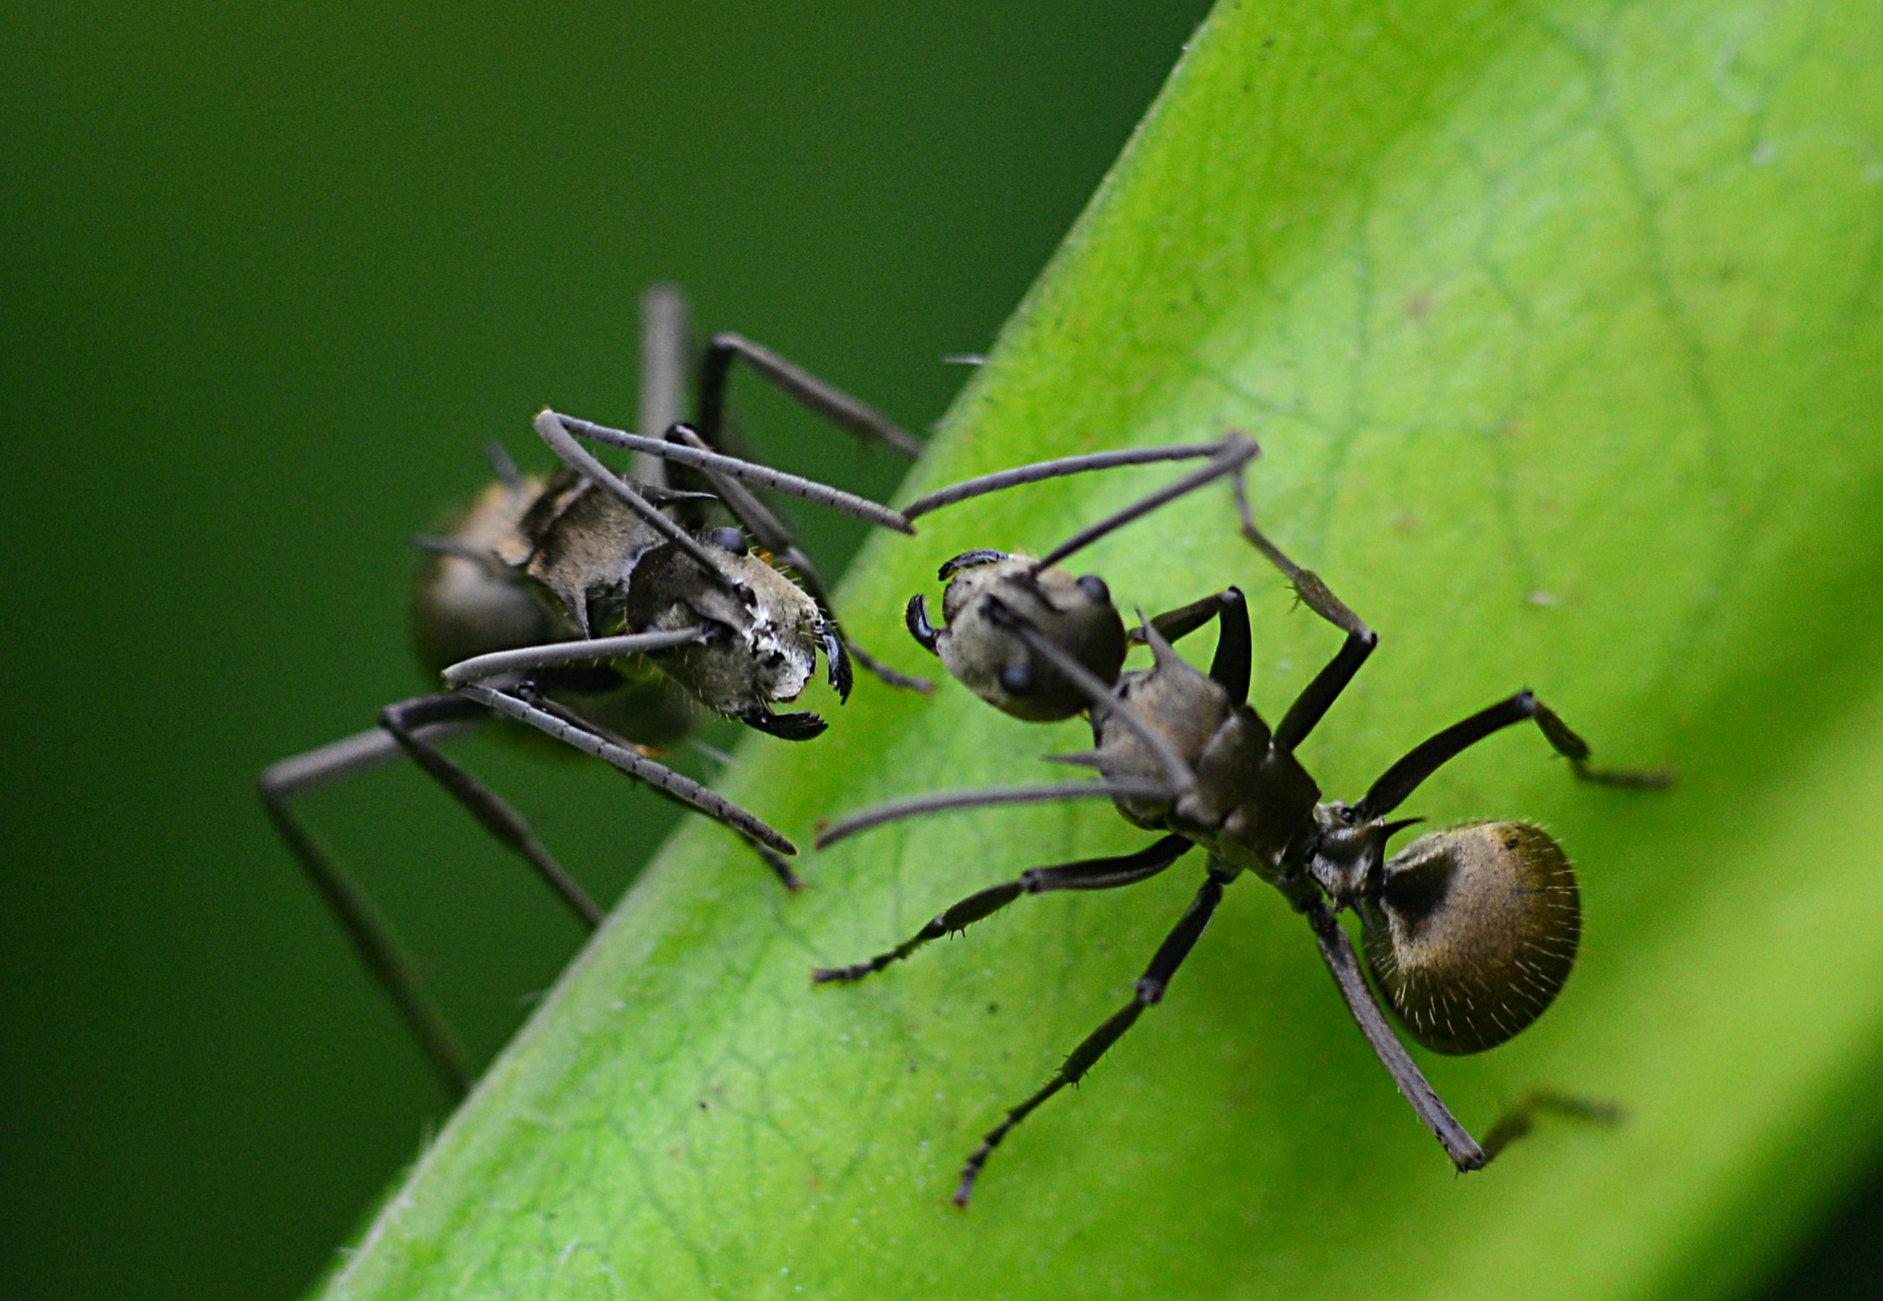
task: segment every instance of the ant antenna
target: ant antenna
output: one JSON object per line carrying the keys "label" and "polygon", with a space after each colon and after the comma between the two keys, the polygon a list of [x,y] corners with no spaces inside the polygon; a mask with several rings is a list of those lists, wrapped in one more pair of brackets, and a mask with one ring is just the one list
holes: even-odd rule
{"label": "ant antenna", "polygon": [[1221,450],[1223,444],[1216,442],[1203,444],[1185,444],[1151,448],[1116,450],[1078,455],[1026,465],[973,478],[918,498],[903,509],[902,515],[909,520],[964,500],[1013,487],[1094,470],[1167,461],[1208,457]]}
{"label": "ant antenna", "polygon": [[1175,793],[1162,783],[1125,779],[1115,781],[1081,782],[934,793],[880,804],[822,829],[814,845],[819,851],[867,829],[933,812],[1002,805],[1041,803],[1083,798],[1175,798]]}
{"label": "ant antenna", "polygon": [[1149,495],[1079,532],[1030,566],[1029,574],[1036,575],[1103,537],[1170,502],[1226,475],[1235,473],[1261,453],[1259,445],[1245,434],[1232,431],[1217,445],[1210,464]]}
{"label": "ant antenna", "polygon": [[[912,535],[915,531],[905,514],[860,496],[803,477],[680,442],[642,436],[568,416],[546,409],[536,420],[539,434],[546,420],[557,422],[564,431],[589,441],[652,456],[795,496],[889,529]],[[681,423],[671,427],[693,433],[692,427]]]}

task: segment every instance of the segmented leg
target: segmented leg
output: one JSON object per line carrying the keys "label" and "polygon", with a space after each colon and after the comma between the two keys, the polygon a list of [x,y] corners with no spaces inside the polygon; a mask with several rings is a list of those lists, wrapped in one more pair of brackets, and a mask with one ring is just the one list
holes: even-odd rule
{"label": "segmented leg", "polygon": [[1171,835],[1134,854],[1081,861],[1027,870],[1018,879],[979,891],[944,910],[908,940],[864,962],[837,968],[815,968],[813,983],[853,983],[907,957],[931,941],[965,930],[968,926],[993,914],[1024,895],[1066,890],[1097,890],[1121,888],[1160,874],[1193,846],[1185,837]]}
{"label": "segmented leg", "polygon": [[[473,1078],[462,1043],[427,993],[394,931],[353,877],[338,866],[292,811],[292,801],[301,793],[363,773],[401,757],[402,749],[386,731],[377,728],[274,763],[260,774],[257,787],[265,812],[371,974],[390,999],[441,1084],[455,1100],[468,1093]],[[434,739],[473,728],[485,717],[480,711],[476,718],[432,725],[421,731]]]}
{"label": "segmented leg", "polygon": [[1577,778],[1591,783],[1641,789],[1659,789],[1671,784],[1672,774],[1665,772],[1641,772],[1598,769],[1589,766],[1590,749],[1587,743],[1527,689],[1430,737],[1390,767],[1372,786],[1356,807],[1367,818],[1381,817],[1393,810],[1442,765],[1503,728],[1533,720],[1554,749],[1568,759]]}
{"label": "segmented leg", "polygon": [[1214,866],[1185,913],[1162,944],[1137,984],[1133,1000],[1110,1018],[1076,1048],[1048,1083],[1023,1102],[1009,1110],[1005,1119],[988,1133],[966,1162],[952,1200],[958,1207],[966,1207],[976,1182],[988,1159],[1010,1132],[1056,1093],[1082,1079],[1103,1054],[1129,1030],[1145,1009],[1161,1001],[1169,983],[1202,934],[1219,905],[1227,879]]}
{"label": "segmented leg", "polygon": [[700,430],[707,440],[716,444],[723,424],[725,392],[733,360],[742,361],[755,373],[783,393],[833,423],[897,451],[912,459],[920,455],[924,445],[880,412],[786,358],[736,333],[720,332],[712,338],[701,367],[699,414]]}
{"label": "segmented leg", "polygon": [[480,712],[473,703],[454,693],[416,698],[387,706],[381,712],[381,725],[422,770],[465,808],[495,839],[530,864],[576,917],[591,931],[601,925],[603,911],[535,837],[529,823],[498,796],[418,734],[423,725],[466,717],[467,711]]}

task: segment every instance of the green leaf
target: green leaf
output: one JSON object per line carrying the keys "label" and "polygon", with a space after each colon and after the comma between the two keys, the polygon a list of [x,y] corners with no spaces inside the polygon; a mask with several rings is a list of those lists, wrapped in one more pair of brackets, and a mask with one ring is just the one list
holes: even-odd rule
{"label": "green leaf", "polygon": [[[1382,648],[1303,753],[1327,790],[1352,795],[1412,742],[1527,684],[1618,765],[1676,765],[1681,784],[1665,796],[1578,787],[1532,730],[1504,733],[1439,775],[1408,809],[1436,820],[1522,814],[1549,825],[1580,864],[1587,925],[1581,966],[1555,1008],[1513,1044],[1477,1058],[1423,1059],[1443,1096],[1477,1130],[1536,1085],[1620,1100],[1629,1118],[1618,1131],[1549,1123],[1485,1173],[1459,1179],[1393,1090],[1342,1009],[1301,922],[1259,881],[1240,882],[1168,998],[1074,1092],[1053,1100],[1002,1147],[965,1216],[945,1205],[961,1160],[986,1129],[1115,1006],[1195,887],[1197,862],[1123,893],[1034,899],[858,988],[811,990],[809,968],[875,953],[962,895],[1032,866],[1145,842],[1102,806],[993,810],[901,825],[807,858],[812,890],[788,901],[725,832],[695,819],[670,845],[386,1209],[330,1295],[767,1297],[1652,1296],[1743,1290],[1873,1145],[1883,1051],[1883,581],[1879,535],[1883,337],[1877,312],[1883,172],[1883,9],[1865,3],[1224,3],[957,410],[910,490],[1064,451],[1255,431],[1266,449],[1250,480],[1263,523],[1382,633]],[[1080,725],[1028,728],[945,684],[927,701],[864,685],[819,742],[749,745],[729,791],[805,842],[818,819],[902,793],[1048,777],[1034,756],[1081,746]],[[1256,611],[1257,703],[1273,718],[1337,644],[1235,535],[1227,492],[1214,489],[1088,552],[1123,604],[1159,610],[1238,582]],[[841,603],[864,641],[920,668],[897,614],[942,558],[971,546],[1039,548],[1171,476],[1154,468],[1022,490],[936,516],[918,539],[878,537],[861,558]]]}

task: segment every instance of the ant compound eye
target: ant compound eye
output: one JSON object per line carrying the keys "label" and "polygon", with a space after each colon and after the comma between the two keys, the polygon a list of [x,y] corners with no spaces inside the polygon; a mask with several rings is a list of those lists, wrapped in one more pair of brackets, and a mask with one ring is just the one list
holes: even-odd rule
{"label": "ant compound eye", "polygon": [[1539,827],[1519,822],[1485,822],[1454,827],[1421,837],[1387,862],[1379,891],[1362,906],[1368,965],[1405,1028],[1423,1045],[1446,1055],[1476,1053],[1505,1042],[1533,1022],[1555,998],[1573,968],[1580,936],[1579,894],[1574,873],[1559,845]]}
{"label": "ant compound eye", "polygon": [[1343,804],[1338,807],[1338,816],[1343,824],[1349,826],[1355,825],[1358,820],[1358,813],[1353,806]]}
{"label": "ant compound eye", "polygon": [[1009,695],[1024,695],[1032,689],[1033,679],[1030,667],[1024,662],[1013,662],[1001,669],[1000,681],[1003,688]]}
{"label": "ant compound eye", "polygon": [[1109,589],[1105,582],[1096,575],[1088,574],[1076,579],[1077,585],[1092,603],[1109,605],[1111,601]]}
{"label": "ant compound eye", "polygon": [[731,527],[715,528],[710,536],[710,541],[719,548],[735,555],[743,556],[748,554],[749,548],[745,535],[739,529]]}

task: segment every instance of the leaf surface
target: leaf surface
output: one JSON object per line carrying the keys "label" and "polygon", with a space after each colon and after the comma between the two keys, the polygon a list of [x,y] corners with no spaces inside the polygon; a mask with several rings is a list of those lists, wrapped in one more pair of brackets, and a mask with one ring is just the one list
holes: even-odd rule
{"label": "leaf surface", "polygon": [[[1002,1147],[965,1216],[945,1205],[962,1157],[1114,1007],[1195,888],[1201,857],[1125,893],[1035,898],[857,988],[811,990],[808,970],[879,952],[962,895],[1036,865],[1135,848],[1147,839],[1095,804],[948,815],[875,832],[805,862],[812,889],[788,901],[724,831],[697,821],[677,836],[419,1166],[328,1291],[333,1296],[1089,1297],[1699,1295],[1741,1291],[1873,1147],[1883,1051],[1883,696],[1882,411],[1883,9],[1855,2],[1221,4],[1088,211],[958,404],[908,492],[1042,456],[1251,430],[1266,449],[1249,482],[1263,524],[1382,633],[1382,648],[1302,753],[1328,792],[1352,796],[1413,742],[1526,684],[1557,708],[1609,764],[1678,767],[1679,788],[1659,796],[1575,786],[1532,730],[1506,732],[1439,774],[1406,810],[1438,821],[1520,814],[1549,826],[1580,865],[1586,918],[1582,962],[1556,1007],[1514,1043],[1474,1059],[1421,1058],[1442,1095],[1478,1132],[1533,1086],[1618,1099],[1629,1119],[1616,1131],[1547,1124],[1484,1174],[1456,1178],[1347,1020],[1302,923],[1260,882],[1240,882],[1169,995],[1075,1092],[1053,1100]],[[818,820],[910,792],[1064,777],[1036,756],[1084,748],[1081,724],[1028,728],[946,684],[927,701],[864,685],[815,744],[750,743],[728,792],[807,845]],[[1104,542],[1080,560],[1148,613],[1239,583],[1256,617],[1256,703],[1272,720],[1339,643],[1236,536],[1227,492],[1216,488]],[[922,670],[897,615],[945,557],[977,545],[1038,550],[1171,476],[1155,466],[1029,488],[947,511],[864,550],[840,603],[864,643]]]}

